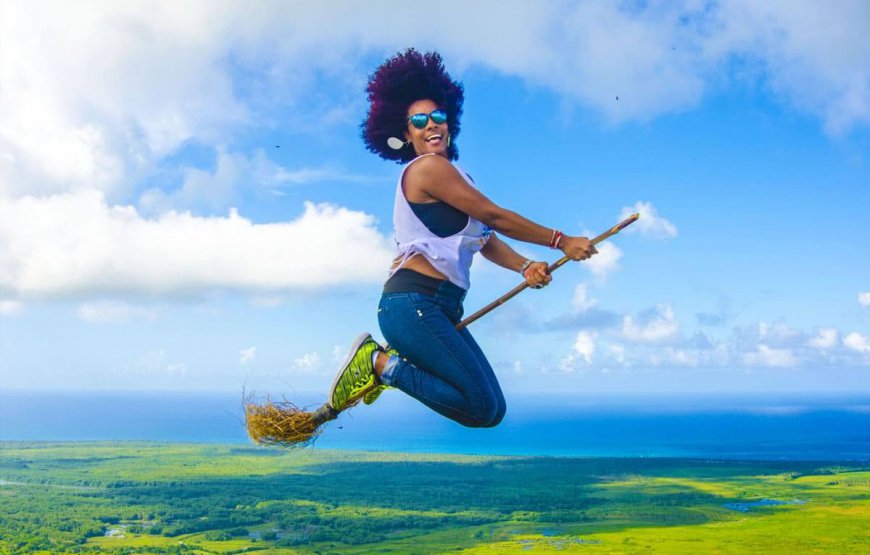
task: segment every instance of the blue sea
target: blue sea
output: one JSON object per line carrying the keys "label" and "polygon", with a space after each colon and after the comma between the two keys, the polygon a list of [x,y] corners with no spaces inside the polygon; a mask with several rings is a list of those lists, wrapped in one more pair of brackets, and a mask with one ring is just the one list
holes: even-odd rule
{"label": "blue sea", "polygon": [[[508,413],[501,425],[492,429],[467,429],[437,415],[397,391],[387,391],[375,405],[354,408],[327,425],[312,448],[431,453],[573,456],[663,457],[692,457],[721,459],[859,461],[870,461],[870,395],[846,395],[811,397],[790,395],[742,396],[705,395],[572,397],[534,396],[508,398]],[[168,442],[249,443],[244,427],[242,394],[32,392],[0,391],[0,440],[126,440]],[[296,402],[305,406],[316,397]]]}

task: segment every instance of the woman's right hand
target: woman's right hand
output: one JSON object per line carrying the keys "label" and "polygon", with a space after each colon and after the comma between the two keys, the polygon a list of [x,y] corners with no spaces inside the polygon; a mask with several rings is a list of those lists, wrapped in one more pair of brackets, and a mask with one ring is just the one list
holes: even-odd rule
{"label": "woman's right hand", "polygon": [[598,252],[597,250],[587,237],[575,237],[563,235],[558,248],[567,256],[571,259],[577,261],[587,259]]}

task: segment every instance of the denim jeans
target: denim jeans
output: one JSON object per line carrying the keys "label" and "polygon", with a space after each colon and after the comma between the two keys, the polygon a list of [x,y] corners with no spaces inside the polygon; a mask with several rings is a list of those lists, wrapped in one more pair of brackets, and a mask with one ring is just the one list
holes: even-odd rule
{"label": "denim jeans", "polygon": [[455,325],[462,319],[465,291],[446,280],[438,288],[434,296],[415,292],[383,293],[378,310],[379,325],[386,340],[401,356],[392,356],[381,378],[384,383],[398,388],[444,416],[470,427],[492,427],[500,423],[505,413],[505,400],[493,370],[479,347],[467,329],[456,330]]}

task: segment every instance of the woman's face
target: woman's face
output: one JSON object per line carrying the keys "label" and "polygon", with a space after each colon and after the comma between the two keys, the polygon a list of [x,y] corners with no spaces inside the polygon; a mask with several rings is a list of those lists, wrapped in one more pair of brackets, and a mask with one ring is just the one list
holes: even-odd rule
{"label": "woman's face", "polygon": [[[412,125],[410,121],[406,121],[405,140],[410,142],[418,156],[429,153],[434,153],[447,157],[448,126],[446,122],[437,125],[431,117],[427,117],[425,126],[420,129]],[[409,106],[406,116],[409,117],[416,114],[429,114],[439,108],[433,101],[426,99],[416,101]]]}

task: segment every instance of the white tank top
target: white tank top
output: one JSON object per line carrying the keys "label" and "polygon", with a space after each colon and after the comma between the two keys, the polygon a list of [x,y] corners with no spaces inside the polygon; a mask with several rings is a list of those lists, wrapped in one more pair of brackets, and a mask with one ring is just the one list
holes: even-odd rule
{"label": "white tank top", "polygon": [[[407,168],[423,156],[419,156],[405,165],[399,177],[396,191],[393,218],[394,222],[395,239],[397,246],[396,267],[390,271],[390,275],[403,266],[408,259],[415,255],[422,255],[436,269],[456,285],[467,290],[470,285],[470,268],[474,254],[483,247],[493,230],[469,215],[467,225],[458,233],[445,237],[440,237],[431,232],[413,211],[404,193],[403,186],[403,177]],[[469,185],[474,186],[467,174],[460,168],[453,164]]]}

